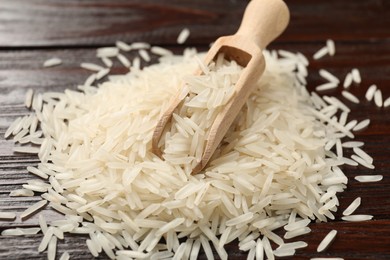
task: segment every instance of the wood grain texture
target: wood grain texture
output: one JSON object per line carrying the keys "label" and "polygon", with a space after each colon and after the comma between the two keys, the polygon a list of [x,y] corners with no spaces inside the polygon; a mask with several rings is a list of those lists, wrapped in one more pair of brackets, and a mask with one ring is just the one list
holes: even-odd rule
{"label": "wood grain texture", "polygon": [[[193,32],[188,44],[202,44],[214,41],[218,36],[234,33],[241,19],[241,15],[248,1],[240,0],[176,0],[166,1],[144,0],[98,0],[86,0],[82,1],[72,0],[63,1],[59,0],[1,0],[0,31],[0,47],[81,46],[94,46],[109,45],[113,43],[119,38],[130,42],[142,40],[157,44],[164,44],[169,45],[174,43],[178,34],[182,28],[187,27]],[[323,1],[299,0],[287,0],[292,14],[291,24],[288,31],[280,39],[286,41],[318,41],[331,37],[338,40],[345,40],[350,41],[384,39],[388,38],[390,33],[385,25],[390,23],[390,17],[388,13],[390,2],[386,0],[344,1],[335,0]]]}
{"label": "wood grain texture", "polygon": [[[201,50],[207,50],[209,42],[221,35],[232,33],[237,29],[246,1],[222,0],[175,0],[164,3],[154,0],[135,1],[107,0],[95,1],[25,0],[0,0],[0,211],[11,211],[20,213],[30,205],[39,200],[38,196],[27,198],[12,198],[8,196],[10,191],[21,186],[26,180],[36,178],[27,173],[26,167],[39,163],[36,157],[12,153],[13,141],[4,139],[4,131],[16,117],[30,113],[23,105],[24,94],[29,87],[38,92],[51,91],[61,91],[67,88],[74,88],[88,77],[89,72],[78,67],[81,61],[100,62],[95,56],[94,47],[113,44],[118,38],[127,41],[143,41],[170,46],[178,54],[184,49],[175,45],[177,35],[184,26],[189,27],[192,32],[188,44],[195,45]],[[359,68],[363,80],[361,84],[352,86],[349,90],[358,96],[362,103],[358,105],[350,103],[341,97],[341,89],[322,93],[336,95],[352,108],[351,119],[363,120],[370,117],[372,125],[366,130],[356,133],[356,139],[366,142],[365,150],[374,157],[376,167],[374,171],[358,167],[343,167],[349,179],[348,190],[340,195],[340,208],[335,221],[311,225],[312,233],[301,238],[309,244],[308,248],[297,251],[297,256],[283,259],[306,259],[323,256],[356,260],[361,259],[390,259],[390,108],[377,108],[373,103],[364,100],[365,91],[372,84],[377,84],[385,97],[390,97],[390,2],[385,0],[349,1],[336,1],[286,0],[291,10],[291,23],[285,35],[270,47],[302,52],[309,57],[322,47],[327,37],[336,39],[336,57],[327,56],[318,61],[310,60],[308,84],[310,89],[324,82],[318,74],[319,68],[325,68],[342,79],[354,67]],[[21,237],[0,237],[0,259],[44,259],[45,255],[37,252],[42,234]],[[73,259],[92,259],[85,246],[85,237],[72,235],[59,242],[58,252],[69,251]],[[362,204],[357,213],[374,215],[374,221],[355,223],[340,222],[341,212],[358,196],[362,196]],[[331,228],[339,231],[337,238],[326,253],[314,253],[318,244]],[[17,219],[13,222],[0,220],[0,231],[12,227],[29,227],[37,225],[37,214],[24,221]],[[353,177],[363,174],[381,174],[385,177],[382,182],[368,184],[358,183]],[[229,259],[243,259],[246,255],[238,250],[236,242],[227,248]],[[61,66],[42,69],[44,60],[56,56],[64,60]],[[51,221],[62,217],[48,206],[43,211]],[[116,60],[112,73],[126,73]],[[202,252],[200,259],[207,259]],[[133,57],[135,53],[128,53],[129,57]]]}

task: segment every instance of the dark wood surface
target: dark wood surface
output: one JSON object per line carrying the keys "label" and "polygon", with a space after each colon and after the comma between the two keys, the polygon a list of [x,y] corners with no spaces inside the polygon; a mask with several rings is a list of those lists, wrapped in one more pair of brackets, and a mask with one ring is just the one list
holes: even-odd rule
{"label": "dark wood surface", "polygon": [[[175,44],[177,35],[184,26],[190,28],[192,33],[186,45],[206,50],[209,42],[221,35],[233,33],[238,26],[247,1],[241,0],[174,0],[168,1],[146,0],[103,0],[99,1],[55,0],[0,0],[0,211],[21,212],[40,198],[11,198],[7,195],[12,190],[20,187],[27,179],[31,179],[25,168],[38,163],[37,157],[12,154],[13,141],[4,140],[4,133],[9,124],[17,117],[28,113],[23,104],[25,89],[32,88],[36,91],[61,90],[74,87],[87,77],[89,73],[79,68],[80,61],[96,62],[94,47],[112,45],[119,39],[129,42],[144,41],[169,47],[179,53],[182,49]],[[349,179],[348,189],[340,195],[340,209],[335,221],[311,225],[312,233],[301,238],[310,244],[307,248],[298,251],[296,256],[289,259],[305,259],[322,256],[349,259],[390,259],[390,108],[379,108],[363,99],[367,86],[376,83],[386,98],[390,96],[390,0],[333,0],[323,1],[301,0],[287,0],[291,13],[291,23],[285,34],[270,47],[294,51],[300,51],[309,57],[322,46],[327,38],[335,39],[337,52],[335,57],[326,57],[318,61],[310,60],[308,83],[311,88],[323,82],[318,74],[319,68],[325,68],[341,78],[354,67],[360,68],[363,81],[359,86],[352,86],[352,90],[363,102],[358,105],[346,102],[352,109],[351,118],[361,120],[369,117],[372,121],[369,129],[357,133],[356,138],[366,142],[365,150],[373,156],[376,169],[372,171],[359,167],[343,167]],[[37,249],[42,236],[38,234],[24,237],[0,237],[0,259],[45,259],[45,254],[38,254]],[[69,236],[58,244],[58,252],[69,251],[73,259],[92,259],[87,250],[83,237]],[[362,197],[362,204],[357,213],[374,215],[374,221],[355,223],[340,222],[341,213],[357,195]],[[339,235],[326,253],[316,253],[316,247],[325,234],[332,229],[338,229]],[[30,227],[37,224],[37,215],[23,221],[8,222],[0,220],[0,231],[12,227]],[[362,174],[381,174],[385,177],[382,182],[368,184],[358,183],[353,177]],[[53,56],[61,57],[65,63],[61,66],[47,69],[42,68],[43,61]],[[243,259],[247,255],[238,251],[236,243],[227,248],[230,259]],[[59,214],[46,207],[45,213],[51,220],[59,218]],[[119,64],[115,64],[115,73],[125,72]],[[334,94],[340,98],[340,89],[323,94]],[[203,253],[200,258],[205,259]]]}

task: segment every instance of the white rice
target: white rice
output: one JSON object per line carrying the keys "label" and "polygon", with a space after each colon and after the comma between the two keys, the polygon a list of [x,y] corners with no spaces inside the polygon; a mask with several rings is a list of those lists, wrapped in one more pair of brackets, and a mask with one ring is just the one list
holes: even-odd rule
{"label": "white rice", "polygon": [[352,159],[361,165],[365,167],[370,169],[374,169],[376,167],[373,164],[368,162],[364,159],[359,156],[355,155],[352,155],[351,158]]}
{"label": "white rice", "polygon": [[68,252],[66,250],[61,256],[59,259],[60,260],[69,260],[70,258],[70,256]]}
{"label": "white rice", "polygon": [[188,28],[184,28],[179,34],[177,38],[177,42],[178,44],[182,44],[186,42],[186,41],[190,35],[190,30]]}
{"label": "white rice", "polygon": [[[264,236],[262,240],[262,243],[265,254],[269,260],[273,260],[275,259],[274,257],[273,250],[269,241],[267,237]],[[257,243],[256,246],[258,245]]]}
{"label": "white rice", "polygon": [[390,105],[390,97],[388,97],[383,103],[383,107],[389,107]]}
{"label": "white rice", "polygon": [[356,96],[349,92],[344,90],[343,92],[342,90],[342,96],[346,98],[348,100],[354,103],[358,104],[359,102],[359,100]]}
{"label": "white rice", "polygon": [[48,246],[47,255],[47,259],[50,260],[55,260],[56,256],[57,239],[57,237],[53,236],[52,236],[49,242]]}
{"label": "white rice", "polygon": [[120,62],[121,62],[124,67],[129,68],[130,68],[131,64],[129,60],[122,54],[118,54],[117,57]]}
{"label": "white rice", "polygon": [[81,68],[87,69],[85,70],[95,71],[97,72],[103,70],[104,68],[99,65],[92,63],[82,63],[80,64]]}
{"label": "white rice", "polygon": [[103,57],[101,58],[102,62],[106,65],[105,66],[110,68],[114,65],[113,64],[112,60],[106,57]]}
{"label": "white rice", "polygon": [[90,86],[94,83],[97,78],[97,74],[95,73],[93,74],[91,74],[86,80],[83,85],[86,86]]}
{"label": "white rice", "polygon": [[258,239],[256,243],[255,254],[256,259],[264,259],[264,249],[263,244],[261,239]]}
{"label": "white rice", "polygon": [[343,85],[344,88],[349,88],[351,86],[353,79],[353,77],[351,73],[348,73],[345,78]]}
{"label": "white rice", "polygon": [[200,250],[201,244],[201,243],[200,239],[196,239],[193,244],[189,260],[194,260],[198,259],[198,255]]}
{"label": "white rice", "polygon": [[200,241],[203,248],[203,250],[207,258],[208,259],[213,260],[214,258],[214,256],[208,240],[202,235],[200,237]]}
{"label": "white rice", "polygon": [[130,45],[133,50],[145,49],[149,49],[150,48],[150,44],[145,42],[135,42]]}
{"label": "white rice", "polygon": [[46,232],[43,237],[40,244],[39,243],[38,252],[42,252],[46,249],[49,244],[49,241],[50,243],[52,236],[53,238],[53,229],[51,226]]}
{"label": "white rice", "polygon": [[313,56],[313,59],[317,60],[323,57],[329,53],[329,50],[327,46],[325,46],[323,47],[316,52]]}
{"label": "white rice", "polygon": [[328,71],[324,69],[320,69],[319,72],[320,76],[329,81],[330,82],[339,83],[340,81],[339,79]]}
{"label": "white rice", "polygon": [[0,212],[0,219],[14,220],[16,218],[16,214],[12,212]]}
{"label": "white rice", "polygon": [[383,175],[358,175],[360,176],[355,176],[355,180],[356,180],[360,182],[377,182],[382,180],[383,179]]}
{"label": "white rice", "polygon": [[27,169],[30,173],[34,174],[44,179],[47,179],[48,177],[48,175],[40,170],[34,167],[30,166],[28,166]]}
{"label": "white rice", "polygon": [[119,53],[119,49],[116,47],[104,47],[97,49],[97,57],[102,58],[116,57]]}
{"label": "white rice", "polygon": [[48,228],[47,223],[43,214],[40,214],[38,220],[40,228],[43,234],[45,234]]}
{"label": "white rice", "polygon": [[30,108],[32,104],[33,96],[34,92],[33,89],[29,88],[31,89],[28,89],[25,96],[25,100],[24,103],[27,108]]}
{"label": "white rice", "polygon": [[9,195],[11,197],[30,197],[34,196],[34,192],[30,190],[26,189],[17,189],[12,191],[11,191]]}
{"label": "white rice", "polygon": [[362,147],[364,144],[364,142],[356,141],[349,141],[342,143],[342,146],[346,148]]}
{"label": "white rice", "polygon": [[327,82],[329,83],[325,83],[316,87],[316,91],[323,91],[332,89],[337,88],[338,84],[337,82]]}
{"label": "white rice", "polygon": [[51,67],[56,66],[62,64],[62,60],[56,57],[52,58],[51,58],[47,60],[43,63],[43,67]]}
{"label": "white rice", "polygon": [[332,39],[328,39],[326,42],[326,45],[330,56],[334,56],[336,52],[335,44],[333,40]]}
{"label": "white rice", "polygon": [[337,234],[337,231],[335,230],[331,230],[324,238],[320,243],[317,248],[317,252],[322,252],[329,247],[329,246],[334,240]]}
{"label": "white rice", "polygon": [[25,146],[22,146],[18,147],[13,147],[13,152],[19,153],[34,154],[38,154],[40,150],[40,148],[34,147]]}
{"label": "white rice", "polygon": [[289,239],[300,236],[306,234],[307,234],[311,232],[311,229],[308,227],[300,227],[302,228],[298,228],[292,231],[289,231],[285,233],[284,237],[285,239]]}
{"label": "white rice", "polygon": [[351,72],[353,81],[358,84],[362,83],[361,82],[361,77],[360,72],[357,68],[353,68]]}
{"label": "white rice", "polygon": [[374,101],[377,107],[382,107],[383,104],[382,93],[380,89],[377,89],[375,92],[374,97]]}
{"label": "white rice", "polygon": [[41,230],[38,228],[13,228],[11,229],[4,229],[1,233],[2,236],[15,236],[32,235],[36,234]]}
{"label": "white rice", "polygon": [[357,156],[358,156],[367,162],[367,163],[372,164],[373,162],[373,158],[361,149],[358,147],[354,147],[353,150]]}
{"label": "white rice", "polygon": [[169,56],[173,55],[172,51],[162,47],[156,46],[154,46],[150,48],[151,53],[152,53],[156,55],[163,56]]}
{"label": "white rice", "polygon": [[21,213],[20,218],[23,219],[35,213],[47,204],[47,202],[46,200],[42,200],[38,202],[37,202],[31,206]]}
{"label": "white rice", "polygon": [[344,216],[343,215],[342,220],[346,221],[355,222],[357,222],[370,220],[374,217],[371,215],[350,215],[348,216]]}
{"label": "white rice", "polygon": [[103,69],[97,72],[96,75],[96,80],[100,80],[101,79],[107,75],[109,74],[110,70],[109,68],[105,68],[107,69]]}
{"label": "white rice", "polygon": [[151,58],[149,54],[146,50],[142,49],[141,49],[138,51],[140,56],[144,61],[149,62],[150,62]]}
{"label": "white rice", "polygon": [[355,131],[359,131],[367,127],[370,123],[370,119],[366,119],[364,120],[363,120],[356,125],[352,130]]}
{"label": "white rice", "polygon": [[130,45],[122,41],[116,41],[116,47],[121,50],[127,52],[128,52],[133,48]]}
{"label": "white rice", "polygon": [[375,93],[377,89],[377,86],[374,84],[370,86],[367,90],[365,96],[368,101],[371,101],[374,96]]}
{"label": "white rice", "polygon": [[357,197],[343,212],[343,215],[346,216],[350,215],[360,206],[361,202],[361,197]]}

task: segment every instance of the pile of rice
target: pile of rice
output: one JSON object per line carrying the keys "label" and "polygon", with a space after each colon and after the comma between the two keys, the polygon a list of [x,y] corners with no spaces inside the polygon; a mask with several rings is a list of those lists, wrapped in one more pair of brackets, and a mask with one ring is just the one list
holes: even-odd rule
{"label": "pile of rice", "polygon": [[[362,142],[344,140],[354,137],[353,130],[357,123],[348,122],[349,109],[338,99],[307,92],[306,85],[308,60],[300,53],[265,51],[266,69],[257,86],[205,169],[200,174],[190,175],[202,151],[208,127],[219,110],[234,94],[234,85],[242,69],[233,62],[222,60],[218,66],[205,67],[208,72],[202,76],[193,75],[203,56],[189,48],[180,56],[158,48],[162,56],[158,63],[139,69],[139,60],[131,64],[122,54],[106,49],[99,52],[107,66],[110,57],[121,55],[120,61],[130,68],[129,74],[112,76],[97,87],[92,86],[97,74],[81,86],[82,91],[66,90],[62,93],[27,94],[26,105],[32,107],[33,113],[16,121],[6,132],[6,137],[12,135],[22,146],[15,147],[16,152],[37,153],[41,163],[27,169],[43,180],[33,179],[11,195],[16,196],[40,195],[42,200],[21,214],[24,219],[46,205],[64,214],[64,220],[47,224],[44,215],[40,215],[40,228],[34,231],[6,230],[1,235],[22,235],[26,232],[41,232],[45,234],[38,251],[48,250],[48,259],[54,259],[57,239],[63,239],[63,233],[89,234],[86,243],[93,257],[105,253],[110,259],[196,259],[202,247],[208,259],[214,259],[212,247],[222,260],[229,258],[223,246],[237,239],[240,250],[248,252],[248,259],[293,255],[296,249],[308,246],[302,241],[288,243],[289,239],[310,232],[309,222],[333,220],[339,204],[337,194],[345,190],[348,179],[339,166],[344,164],[374,167],[371,158],[361,148]],[[151,138],[158,119],[166,109],[170,99],[185,82],[192,93],[177,111],[160,145],[164,147],[164,160],[151,153]],[[350,215],[357,206],[356,202],[346,215],[354,221],[369,219],[373,216]],[[343,148],[356,150],[354,159],[344,157]],[[357,130],[368,126],[365,121]],[[65,251],[62,259],[69,258]],[[322,243],[321,250],[327,246]]]}

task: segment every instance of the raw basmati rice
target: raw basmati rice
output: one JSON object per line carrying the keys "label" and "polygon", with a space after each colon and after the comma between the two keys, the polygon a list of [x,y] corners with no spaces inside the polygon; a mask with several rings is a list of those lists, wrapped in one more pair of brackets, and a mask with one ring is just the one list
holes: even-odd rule
{"label": "raw basmati rice", "polygon": [[355,176],[355,179],[360,182],[375,182],[380,181],[384,178],[383,177],[382,175],[358,175],[360,176]]}
{"label": "raw basmati rice", "polygon": [[389,107],[390,105],[390,97],[388,97],[383,103],[383,107]]}
{"label": "raw basmati rice", "polygon": [[122,41],[116,41],[116,47],[121,50],[127,52],[131,50],[132,48],[131,46],[126,43]]}
{"label": "raw basmati rice", "polygon": [[110,70],[111,69],[105,68],[107,69],[103,69],[97,72],[96,75],[96,80],[100,80],[101,79],[107,75],[109,74]]}
{"label": "raw basmati rice", "polygon": [[33,96],[34,92],[33,89],[29,88],[31,89],[28,89],[25,96],[25,100],[24,103],[27,108],[30,108],[32,104]]}
{"label": "raw basmati rice", "polygon": [[46,200],[42,200],[38,202],[37,202],[28,208],[24,211],[22,213],[20,216],[21,219],[23,219],[35,213],[47,204],[47,202]]}
{"label": "raw basmati rice", "polygon": [[361,77],[360,72],[357,68],[353,68],[351,72],[353,81],[358,84],[362,83],[361,82]]}
{"label": "raw basmati rice", "polygon": [[344,90],[345,91],[342,91],[343,98],[344,97],[348,100],[352,102],[357,104],[359,103],[359,99],[356,96],[349,92]]}
{"label": "raw basmati rice", "polygon": [[118,54],[117,57],[118,59],[122,64],[124,66],[127,68],[130,68],[131,64],[129,60],[122,54]]}
{"label": "raw basmati rice", "polygon": [[150,48],[150,44],[145,42],[135,42],[130,45],[132,49],[136,50],[143,49],[148,49]]}
{"label": "raw basmati rice", "polygon": [[359,131],[367,127],[370,123],[370,119],[366,119],[364,120],[363,120],[356,125],[352,130],[355,131]]}
{"label": "raw basmati rice", "polygon": [[353,77],[351,73],[348,73],[345,78],[343,85],[344,88],[349,88],[352,83],[353,79]]}
{"label": "raw basmati rice", "polygon": [[374,84],[372,85],[368,88],[366,93],[365,96],[368,101],[371,101],[374,96],[375,93],[377,89],[377,86]]}
{"label": "raw basmati rice", "polygon": [[350,215],[360,206],[361,202],[361,197],[357,197],[343,212],[343,215],[346,216]]}
{"label": "raw basmati rice", "polygon": [[16,218],[16,214],[12,212],[0,212],[0,219],[14,220]]}
{"label": "raw basmati rice", "polygon": [[179,44],[183,44],[188,38],[190,34],[190,30],[188,28],[184,28],[179,34],[177,38],[177,43]]}
{"label": "raw basmati rice", "polygon": [[382,107],[383,104],[382,93],[380,89],[377,89],[375,92],[374,97],[374,101],[377,107]]}
{"label": "raw basmati rice", "polygon": [[327,46],[325,46],[323,47],[316,52],[313,56],[313,59],[317,60],[323,57],[330,52],[329,51],[329,50]]}
{"label": "raw basmati rice", "polygon": [[105,65],[107,67],[111,68],[113,64],[112,60],[106,57],[102,57],[101,59],[102,61]]}
{"label": "raw basmati rice", "polygon": [[351,158],[352,159],[361,165],[365,167],[370,169],[374,169],[376,167],[373,164],[368,162],[364,159],[359,156],[355,155],[352,155]]}
{"label": "raw basmati rice", "polygon": [[335,238],[337,234],[337,230],[331,230],[324,238],[320,243],[317,248],[317,252],[322,252],[329,247],[329,246],[333,241]]}
{"label": "raw basmati rice", "polygon": [[70,256],[68,252],[66,250],[61,256],[59,259],[60,260],[69,260],[70,258]]}
{"label": "raw basmati rice", "polygon": [[12,191],[11,191],[9,195],[11,197],[29,197],[34,196],[34,192],[30,190],[26,189],[17,189]]}
{"label": "raw basmati rice", "polygon": [[326,45],[330,56],[334,56],[336,52],[335,44],[333,40],[332,39],[328,39],[326,42]]}
{"label": "raw basmati rice", "polygon": [[104,47],[97,49],[97,57],[102,58],[116,57],[119,53],[119,49],[116,47]]}
{"label": "raw basmati rice", "polygon": [[149,53],[145,50],[144,49],[140,49],[139,52],[140,57],[145,61],[148,62],[151,60]]}
{"label": "raw basmati rice", "polygon": [[258,239],[256,243],[256,247],[255,252],[256,259],[263,259],[264,257],[264,249],[263,244],[261,239]]}
{"label": "raw basmati rice", "polygon": [[52,236],[48,245],[47,255],[48,260],[55,260],[56,254],[57,241],[57,237],[53,236]]}
{"label": "raw basmati rice", "polygon": [[83,68],[87,70],[93,71],[97,71],[96,72],[105,69],[99,65],[92,63],[82,63],[80,64],[81,68]]}
{"label": "raw basmati rice", "polygon": [[62,64],[62,60],[56,57],[52,58],[51,58],[47,60],[43,63],[43,67],[51,67],[56,66]]}
{"label": "raw basmati rice", "polygon": [[342,146],[346,148],[349,148],[360,147],[364,145],[364,142],[354,141],[348,141],[343,143],[342,142]]}
{"label": "raw basmati rice", "polygon": [[373,162],[373,158],[361,149],[358,147],[354,147],[353,150],[357,156],[358,156],[367,162],[367,163],[372,164]]}
{"label": "raw basmati rice", "polygon": [[28,166],[27,169],[30,173],[34,174],[44,179],[47,179],[48,177],[48,175],[40,170],[34,167],[30,166]]}
{"label": "raw basmati rice", "polygon": [[156,55],[163,56],[169,56],[173,55],[172,51],[169,50],[162,47],[156,46],[152,46],[150,50],[151,52],[152,53]]}
{"label": "raw basmati rice", "polygon": [[86,80],[83,85],[86,86],[90,86],[94,83],[97,78],[97,74],[95,73],[93,74],[91,74]]}
{"label": "raw basmati rice", "polygon": [[357,222],[370,220],[374,217],[371,215],[350,215],[348,216],[344,216],[343,215],[342,220],[346,221],[355,222]]}
{"label": "raw basmati rice", "polygon": [[340,81],[339,79],[328,71],[324,69],[320,69],[319,72],[320,76],[329,81],[330,82],[339,83]]}
{"label": "raw basmati rice", "polygon": [[1,233],[2,236],[15,236],[32,235],[36,234],[41,230],[38,228],[13,228],[11,229],[4,229]]}
{"label": "raw basmati rice", "polygon": [[316,87],[316,91],[321,91],[328,90],[332,89],[337,88],[338,84],[337,82],[327,82],[329,83],[325,83]]}

